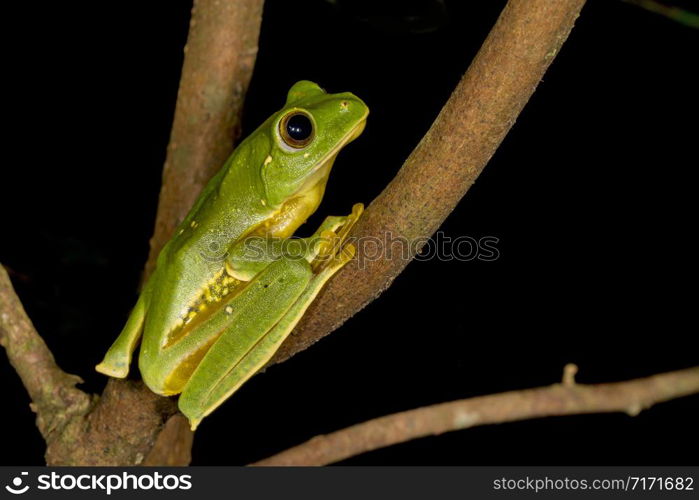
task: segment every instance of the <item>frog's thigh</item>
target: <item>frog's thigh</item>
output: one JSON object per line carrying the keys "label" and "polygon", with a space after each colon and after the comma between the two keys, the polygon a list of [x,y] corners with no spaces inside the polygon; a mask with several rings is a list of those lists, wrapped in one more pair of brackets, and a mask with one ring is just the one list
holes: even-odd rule
{"label": "frog's thigh", "polygon": [[290,244],[284,240],[262,237],[252,237],[235,243],[229,250],[226,259],[226,267],[229,274],[243,281],[248,281],[257,276],[257,274],[265,269],[273,262],[277,261],[280,257],[284,255],[284,245]]}
{"label": "frog's thigh", "polygon": [[[307,294],[307,289],[313,278],[310,266],[305,260],[281,259],[272,263],[249,283],[246,287],[257,287],[254,301],[240,305],[246,310],[240,310],[231,305],[223,306],[221,314],[234,314],[236,318],[223,332],[204,357],[184,388],[179,400],[179,408],[190,420],[193,427],[205,416],[212,411],[269,360],[288,333],[298,321],[312,298],[306,301],[297,319],[290,324],[287,317],[290,311],[299,309],[299,300]],[[286,325],[286,335],[279,335],[277,325]]]}

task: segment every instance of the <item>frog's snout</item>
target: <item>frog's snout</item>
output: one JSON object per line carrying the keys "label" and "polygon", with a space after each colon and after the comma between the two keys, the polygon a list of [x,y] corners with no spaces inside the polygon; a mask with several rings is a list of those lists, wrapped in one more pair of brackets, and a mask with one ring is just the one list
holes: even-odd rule
{"label": "frog's snout", "polygon": [[366,126],[366,114],[365,116],[358,124],[352,132],[352,133],[348,141],[349,142],[353,141],[355,139],[361,135],[364,130]]}
{"label": "frog's snout", "polygon": [[341,111],[359,113],[360,115],[364,115],[368,114],[368,106],[360,98],[353,94],[349,92],[344,93],[338,94],[337,93],[336,98],[339,103],[339,107]]}

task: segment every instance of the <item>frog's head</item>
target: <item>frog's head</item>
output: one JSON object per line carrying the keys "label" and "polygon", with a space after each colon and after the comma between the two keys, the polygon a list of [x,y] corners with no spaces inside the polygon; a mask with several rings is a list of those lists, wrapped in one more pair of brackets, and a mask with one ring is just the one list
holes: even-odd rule
{"label": "frog's head", "polygon": [[285,106],[270,119],[269,126],[271,149],[262,166],[262,175],[267,201],[270,205],[278,207],[292,200],[302,200],[310,206],[302,212],[314,211],[322,197],[331,167],[338,152],[346,145],[360,135],[364,128],[369,109],[364,102],[351,93],[328,94],[314,82],[300,81],[290,88]]}

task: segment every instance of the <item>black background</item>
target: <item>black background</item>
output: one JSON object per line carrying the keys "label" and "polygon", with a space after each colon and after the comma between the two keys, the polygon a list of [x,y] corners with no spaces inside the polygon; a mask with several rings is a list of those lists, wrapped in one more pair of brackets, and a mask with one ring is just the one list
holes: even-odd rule
{"label": "black background", "polygon": [[[193,451],[193,464],[245,464],[325,432],[388,413],[460,398],[552,383],[560,379],[564,363],[577,362],[580,382],[616,381],[699,364],[696,337],[695,188],[699,32],[616,0],[590,0],[564,48],[492,161],[441,229],[449,236],[497,236],[501,256],[496,262],[414,261],[381,297],[320,343],[252,380],[199,427]],[[190,1],[163,0],[144,2],[50,2],[7,13],[6,24],[16,29],[4,51],[11,91],[5,95],[7,134],[0,186],[3,218],[0,254],[32,319],[64,369],[85,378],[84,389],[99,393],[106,379],[92,370],[125,322],[146,258],[188,26]],[[393,176],[441,108],[496,19],[505,1],[447,2],[444,14],[436,1],[387,2],[268,1],[264,13],[258,58],[246,105],[245,134],[282,105],[289,86],[299,79],[313,79],[332,92],[350,90],[365,100],[372,110],[364,135],[340,155],[313,226],[326,214],[345,214],[355,201],[370,202]],[[620,414],[557,418],[479,428],[420,440],[353,458],[344,464],[696,464],[698,396],[662,404],[635,418]],[[43,464],[43,446],[20,381],[0,353],[3,441],[0,451],[1,464]]]}

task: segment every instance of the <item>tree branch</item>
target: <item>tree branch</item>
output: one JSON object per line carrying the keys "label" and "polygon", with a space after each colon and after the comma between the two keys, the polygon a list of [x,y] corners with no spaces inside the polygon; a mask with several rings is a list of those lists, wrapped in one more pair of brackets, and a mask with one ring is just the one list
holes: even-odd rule
{"label": "tree branch", "polygon": [[[229,156],[241,132],[241,120],[244,101],[256,59],[263,4],[264,0],[196,0],[193,9],[172,130],[163,172],[163,179],[149,257],[145,267],[144,280],[153,272],[159,251],[173,234],[175,228],[187,214],[203,187]],[[179,415],[174,415],[163,428],[144,463],[152,465],[188,465],[191,459],[192,432]]]}
{"label": "tree branch", "polygon": [[32,324],[13,288],[6,270],[0,264],[0,344],[5,348],[9,361],[18,374],[32,401],[31,406],[37,417],[37,426],[45,439],[50,441],[56,431],[61,431],[68,421],[75,416],[86,413],[90,405],[90,397],[74,386],[82,382],[80,377],[66,373],[58,367],[51,352]]}
{"label": "tree branch", "polygon": [[160,429],[168,418],[176,412],[176,407],[170,399],[158,397],[139,382],[117,380],[109,383],[101,398],[94,399],[74,386],[82,381],[79,377],[65,373],[57,365],[51,352],[34,328],[12,286],[7,271],[0,265],[0,345],[4,345],[10,362],[20,377],[32,400],[31,406],[37,415],[37,425],[47,444],[46,460],[49,465],[119,465],[140,463],[151,448]]}
{"label": "tree branch", "polygon": [[153,448],[161,430],[170,417],[177,412],[176,404],[172,399],[161,397],[151,391],[140,381],[112,379],[107,385],[102,394],[87,414],[71,419],[60,433],[55,433],[51,440],[47,440],[46,461],[48,465],[77,466],[120,466],[141,464]]}
{"label": "tree branch", "polygon": [[243,104],[256,59],[263,4],[263,0],[195,0],[193,8],[170,140],[163,172],[163,179],[149,257],[145,270],[145,277],[150,276],[162,246],[170,239],[176,227],[186,215],[204,186],[230,155],[234,143],[240,135]]}
{"label": "tree branch", "polygon": [[[467,191],[505,136],[570,31],[585,0],[510,0],[475,60],[434,123],[391,184],[370,206],[355,230],[354,236],[383,236],[389,232],[410,241],[430,236]],[[196,0],[191,24],[170,143],[164,171],[157,218],[145,275],[152,271],[157,254],[191,206],[204,184],[230,153],[234,137],[239,133],[241,108],[255,58],[263,0]],[[187,463],[188,456],[186,426],[166,424],[169,436],[157,435],[174,410],[173,401],[152,395],[142,384],[110,380],[103,396],[85,419],[73,419],[70,426],[47,452],[48,463],[140,464],[154,443],[176,450],[186,450],[159,463]],[[363,270],[355,262],[346,267],[324,290],[274,361],[283,360],[325,336],[387,288],[408,260],[365,260]],[[151,457],[168,457],[155,448],[145,461],[152,464]],[[127,403],[131,420],[120,418]],[[131,443],[130,447],[119,447],[120,442]],[[112,414],[113,426],[105,419]],[[39,346],[39,356],[47,358]],[[74,389],[82,399],[88,397]]]}
{"label": "tree branch", "polygon": [[418,438],[477,426],[553,416],[615,412],[623,412],[633,416],[657,403],[693,394],[699,393],[699,367],[676,371],[624,382],[589,385],[575,384],[568,364],[563,383],[551,386],[478,397],[424,407],[378,418],[323,436],[317,436],[302,444],[253,464],[260,466],[302,466],[323,465],[335,462],[373,450]]}
{"label": "tree branch", "polygon": [[[241,132],[241,120],[244,102],[256,58],[264,0],[195,0],[193,8],[172,129],[165,164],[154,233],[150,241],[150,254],[144,270],[144,280],[153,272],[159,252],[191,207],[202,189],[229,156]],[[192,432],[179,415],[174,415],[163,428],[144,463],[151,465],[188,465],[191,459]]]}
{"label": "tree branch", "polygon": [[[192,435],[188,428],[170,420],[177,413],[173,400],[155,395],[141,383],[110,379],[101,398],[91,405],[89,396],[72,387],[81,379],[62,372],[56,365],[50,352],[33,328],[3,271],[0,339],[34,402],[38,425],[47,442],[46,463],[54,465],[129,465],[142,463],[180,465],[189,464]],[[240,132],[242,107],[256,57],[263,0],[195,0],[192,15],[170,141],[163,173],[163,181],[150,254],[144,273],[145,278],[152,272],[159,251],[190,208],[202,188],[229,155]]]}
{"label": "tree branch", "polygon": [[653,13],[663,16],[671,20],[692,28],[699,29],[699,14],[676,6],[668,5],[662,3],[655,0],[622,0],[622,1],[641,8]]}
{"label": "tree branch", "polygon": [[[475,181],[504,138],[568,36],[585,0],[510,0],[466,73],[431,127],[391,182],[366,210],[351,234],[359,243],[357,258],[336,274],[321,292],[292,334],[282,346],[271,363],[284,361],[331,332],[388,288],[395,277],[401,272],[419,249],[416,245],[410,245],[407,259],[395,251],[396,258],[372,258],[367,253],[376,251],[375,243],[386,243],[387,236],[411,243],[426,240],[433,234]],[[361,241],[372,243],[366,249]]]}
{"label": "tree branch", "polygon": [[[411,241],[433,233],[465,193],[499,145],[567,36],[585,0],[511,0],[469,70],[428,133],[407,161],[396,178],[368,209],[358,226],[355,236],[385,235],[388,230]],[[197,19],[198,9],[217,4],[212,0],[199,0],[195,8],[166,165],[157,218],[146,275],[152,270],[158,252],[189,208],[205,183],[230,152],[229,123],[233,129],[240,124],[235,113],[232,123],[225,120],[227,109],[234,107],[239,113],[254,58],[257,36],[233,35],[237,30],[258,29],[262,2],[237,0],[238,8]],[[280,361],[305,348],[334,329],[386,288],[408,261],[373,261],[361,271],[355,263],[344,270],[309,310],[297,331],[282,347],[275,361]],[[166,425],[166,435],[158,437],[156,447],[145,462],[154,463],[169,452],[157,449],[161,445],[173,450],[187,450],[191,437],[185,425]],[[242,60],[229,54],[219,58],[207,52],[213,45],[233,47],[237,40],[250,51],[241,53]],[[188,463],[187,452],[161,463]],[[236,13],[255,17],[244,22],[225,17]],[[227,86],[230,81],[243,81],[242,88]],[[217,90],[208,95],[208,85],[213,83]],[[219,41],[226,33],[232,38],[225,43]],[[226,100],[231,93],[234,99],[229,105]]]}

